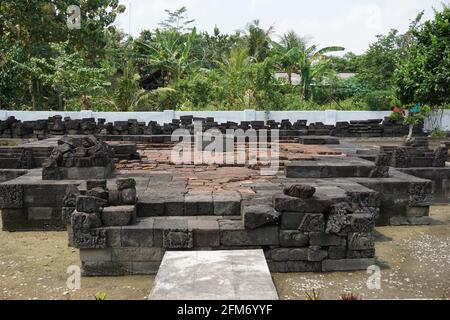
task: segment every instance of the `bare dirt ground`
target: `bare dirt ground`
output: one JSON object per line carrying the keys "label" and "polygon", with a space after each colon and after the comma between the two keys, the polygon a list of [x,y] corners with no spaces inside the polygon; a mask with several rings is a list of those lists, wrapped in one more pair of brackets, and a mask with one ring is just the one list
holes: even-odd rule
{"label": "bare dirt ground", "polygon": [[[381,290],[368,290],[366,284],[369,275],[365,272],[317,274],[274,274],[273,277],[281,299],[305,299],[305,293],[315,289],[320,293],[321,299],[339,299],[341,294],[351,292],[365,299],[441,299],[450,297],[450,207],[433,207],[432,216],[437,222],[431,226],[413,227],[394,227],[378,228],[377,254],[381,271]],[[16,233],[0,232],[0,299],[93,299],[96,293],[105,292],[108,299],[144,299],[149,293],[153,284],[154,276],[111,277],[95,278],[82,278],[80,290],[72,291],[67,289],[66,282],[70,275],[66,273],[69,266],[79,264],[78,251],[67,246],[67,235],[63,232],[46,232]]]}

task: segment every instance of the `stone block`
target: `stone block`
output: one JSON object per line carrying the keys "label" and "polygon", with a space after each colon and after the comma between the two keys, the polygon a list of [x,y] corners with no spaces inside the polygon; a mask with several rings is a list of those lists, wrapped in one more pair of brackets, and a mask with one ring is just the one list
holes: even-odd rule
{"label": "stone block", "polygon": [[328,257],[328,251],[324,250],[319,246],[312,246],[308,248],[308,258],[307,260],[311,262],[318,262],[322,261]]}
{"label": "stone block", "polygon": [[300,248],[305,247],[308,245],[309,241],[309,236],[306,234],[302,232],[298,231],[289,231],[282,230],[280,233],[279,240],[281,248],[282,247],[293,247]]}
{"label": "stone block", "polygon": [[109,197],[108,192],[106,189],[95,187],[97,188],[89,189],[86,193],[87,196],[94,197],[108,201]]}
{"label": "stone block", "polygon": [[120,191],[121,195],[120,194],[121,202],[125,205],[135,205],[136,201],[136,189],[134,188],[128,188]]}
{"label": "stone block", "polygon": [[284,188],[284,194],[288,196],[297,198],[306,199],[311,198],[316,192],[316,188],[313,187],[308,185],[292,185]]}
{"label": "stone block", "polygon": [[330,259],[322,261],[322,271],[325,272],[353,271],[367,270],[367,268],[376,264],[375,259],[370,258],[368,259],[352,259],[334,260],[330,260]]}
{"label": "stone block", "polygon": [[220,247],[220,232],[219,225],[218,221],[212,220],[190,220],[188,223],[188,229],[193,232],[193,239],[195,248]]}
{"label": "stone block", "polygon": [[430,214],[430,207],[428,206],[420,206],[416,207],[407,207],[406,212],[407,217],[428,217]]}
{"label": "stone block", "polygon": [[135,275],[152,275],[157,274],[158,271],[161,264],[161,261],[154,261],[146,262],[148,261],[142,262],[137,262],[135,261],[131,263],[132,267],[132,274]]}
{"label": "stone block", "polygon": [[235,192],[214,192],[213,195],[214,211],[214,215],[221,216],[239,216],[241,213],[241,197],[239,193]]}
{"label": "stone block", "polygon": [[276,262],[284,262],[289,260],[289,249],[274,249],[270,251],[270,259]]}
{"label": "stone block", "polygon": [[32,208],[28,208],[28,220],[51,220],[54,215],[54,212],[58,209],[54,208],[42,208],[34,207]]}
{"label": "stone block", "polygon": [[135,214],[135,206],[115,206],[113,207],[108,207],[104,208],[101,214],[102,222],[105,227],[115,227],[126,226],[130,224]]}
{"label": "stone block", "polygon": [[111,249],[109,248],[105,248],[107,249],[80,249],[80,260],[83,262],[97,262],[112,261]]}
{"label": "stone block", "polygon": [[256,229],[265,226],[270,225],[274,225],[278,224],[280,213],[275,210],[272,206],[262,205],[256,205],[254,206],[245,206],[243,209],[243,215],[245,227],[248,229]]}
{"label": "stone block", "polygon": [[286,272],[321,272],[322,268],[322,262],[301,261],[288,261],[286,265]]}
{"label": "stone block", "polygon": [[279,231],[277,226],[269,226],[260,228],[253,230],[245,229],[244,225],[242,221],[219,221],[220,233],[220,240],[222,246],[238,246],[236,247],[245,246],[279,246]]}
{"label": "stone block", "polygon": [[324,215],[319,213],[320,214],[317,214],[307,213],[304,217],[300,225],[298,230],[304,232],[324,232],[325,230],[325,224]]}
{"label": "stone block", "polygon": [[309,239],[310,245],[315,246],[346,246],[346,238],[331,234],[326,234],[322,232],[311,232],[313,233],[309,233]]}
{"label": "stone block", "polygon": [[277,194],[273,196],[273,205],[275,209],[280,212],[290,212],[313,213],[321,213],[327,211],[331,205],[331,201],[329,199],[314,197],[307,199],[301,199],[287,196],[283,194]]}
{"label": "stone block", "polygon": [[154,231],[150,222],[149,224],[144,227],[138,226],[132,226],[122,227],[121,232],[121,245],[124,247],[154,247]]}
{"label": "stone block", "polygon": [[374,258],[375,256],[375,248],[372,249],[356,251],[348,250],[346,254],[346,258],[349,259],[357,259]]}
{"label": "stone block", "polygon": [[185,195],[185,207],[184,214],[187,216],[199,216],[214,215],[214,209],[213,202],[212,193],[189,193]]}
{"label": "stone block", "polygon": [[282,212],[281,215],[281,229],[284,230],[298,230],[302,221],[303,221],[305,214],[306,213],[292,212]]}
{"label": "stone block", "polygon": [[114,248],[122,246],[121,235],[122,232],[121,227],[106,227],[102,229],[104,229],[106,233],[106,246]]}
{"label": "stone block", "polygon": [[136,205],[137,209],[137,216],[142,217],[154,217],[163,216],[164,214],[165,204],[163,199],[145,196],[140,198]]}
{"label": "stone block", "polygon": [[86,186],[87,190],[91,190],[96,188],[100,188],[106,190],[107,188],[107,181],[103,179],[99,179],[101,180],[87,180],[86,182]]}
{"label": "stone block", "polygon": [[297,248],[295,249],[290,249],[289,252],[289,258],[288,256],[289,261],[308,261],[309,248]]}
{"label": "stone block", "polygon": [[163,230],[163,248],[170,249],[193,249],[193,232],[188,230]]}
{"label": "stone block", "polygon": [[0,184],[0,209],[18,209],[23,208],[23,201],[24,191],[22,185],[4,184]]}
{"label": "stone block", "polygon": [[348,249],[351,250],[356,251],[373,249],[375,246],[375,238],[373,233],[351,233],[349,234],[348,235]]}
{"label": "stone block", "polygon": [[111,249],[111,253],[112,261],[125,262],[140,262],[161,261],[164,255],[165,250],[161,248],[149,247],[123,247],[119,248],[115,248]]}
{"label": "stone block", "polygon": [[333,246],[328,248],[328,258],[332,260],[341,260],[346,258],[347,256],[347,250],[346,246]]}
{"label": "stone block", "polygon": [[91,262],[87,261],[82,263],[82,276],[121,276],[128,275],[132,274],[132,262],[115,262],[111,261],[97,262]]}
{"label": "stone block", "polygon": [[175,194],[171,196],[166,198],[164,204],[164,215],[167,216],[181,216],[185,215],[184,210],[185,206],[184,199],[184,194]]}
{"label": "stone block", "polygon": [[77,199],[76,205],[76,209],[78,212],[89,213],[100,213],[101,211],[101,199],[93,197],[87,196],[78,196]]}
{"label": "stone block", "polygon": [[127,189],[135,189],[136,187],[136,183],[135,179],[130,178],[126,178],[124,179],[117,179],[116,181],[117,189],[120,191]]}

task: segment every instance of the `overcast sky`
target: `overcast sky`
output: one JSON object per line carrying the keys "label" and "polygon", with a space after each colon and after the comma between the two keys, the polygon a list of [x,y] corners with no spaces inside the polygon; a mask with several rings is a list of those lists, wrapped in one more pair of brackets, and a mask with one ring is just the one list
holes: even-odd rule
{"label": "overcast sky", "polygon": [[280,34],[292,29],[302,36],[309,36],[311,42],[322,46],[337,45],[344,46],[348,52],[363,53],[378,34],[386,34],[392,27],[402,31],[406,30],[411,20],[415,18],[418,12],[425,10],[425,18],[430,18],[433,14],[432,7],[441,8],[442,1],[448,4],[449,0],[120,0],[127,8],[126,12],[118,18],[117,23],[124,31],[136,36],[143,30],[157,27],[158,23],[166,17],[164,9],[174,10],[183,6],[187,6],[189,16],[196,20],[195,24],[199,30],[211,32],[216,24],[222,32],[229,33],[244,28],[247,23],[255,19],[260,19],[262,26],[266,28],[273,25],[275,29],[275,39]]}

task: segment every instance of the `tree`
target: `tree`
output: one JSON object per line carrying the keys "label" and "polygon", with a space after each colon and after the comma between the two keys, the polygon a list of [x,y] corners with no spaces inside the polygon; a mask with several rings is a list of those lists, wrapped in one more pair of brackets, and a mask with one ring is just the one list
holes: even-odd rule
{"label": "tree", "polygon": [[[100,0],[94,1],[76,0],[72,1],[64,0],[32,0],[24,1],[2,0],[0,4],[0,30],[2,35],[0,39],[0,65],[8,65],[7,69],[0,69],[0,84],[5,83],[9,76],[8,71],[13,63],[21,78],[12,83],[0,86],[0,92],[6,92],[17,99],[16,106],[31,105],[34,110],[50,109],[57,104],[58,94],[54,89],[43,83],[42,74],[52,73],[51,68],[44,68],[50,60],[56,53],[50,44],[68,42],[69,51],[79,53],[91,67],[99,67],[104,56],[105,38],[105,29],[113,24],[118,13],[123,12],[125,8],[119,4],[117,0]],[[78,5],[81,10],[81,29],[70,30],[66,25],[67,16],[66,12],[69,5]],[[8,58],[14,58],[9,61],[3,61]],[[1,93],[1,100],[6,100]]]}
{"label": "tree", "polygon": [[403,104],[410,104],[417,103],[426,104],[435,107],[450,103],[450,9],[448,5],[443,5],[443,10],[440,12],[435,10],[434,20],[428,21],[422,25],[412,29],[411,32],[414,36],[416,40],[415,44],[407,51],[407,58],[402,61],[395,75],[395,81],[399,98]]}
{"label": "tree", "polygon": [[159,24],[162,28],[180,33],[187,32],[191,31],[190,25],[196,21],[194,19],[190,19],[187,15],[187,8],[184,6],[174,11],[171,11],[167,9],[164,11],[167,13],[168,17]]}
{"label": "tree", "polygon": [[249,56],[256,62],[261,62],[265,60],[269,56],[270,50],[271,39],[270,37],[274,30],[273,25],[266,30],[265,30],[260,27],[260,20],[255,20],[250,23],[246,27],[244,39],[248,52]]}
{"label": "tree", "polygon": [[343,47],[333,46],[317,49],[316,45],[309,46],[305,40],[292,31],[283,36],[281,43],[273,43],[281,64],[280,67],[286,72],[291,74],[295,72],[300,75],[300,97],[304,100],[309,100],[311,96],[311,86],[315,83],[319,83],[323,74],[323,72],[329,70],[329,68],[324,68],[324,63],[319,63],[328,59],[326,53],[346,50]]}

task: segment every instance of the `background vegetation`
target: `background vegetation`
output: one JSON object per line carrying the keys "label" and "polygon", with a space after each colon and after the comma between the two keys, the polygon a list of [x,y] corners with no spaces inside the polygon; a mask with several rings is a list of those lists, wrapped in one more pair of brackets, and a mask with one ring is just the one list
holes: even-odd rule
{"label": "background vegetation", "polygon": [[[293,31],[281,36],[275,35],[273,28],[263,29],[258,20],[251,22],[240,31],[233,34],[223,34],[217,27],[212,34],[198,31],[186,8],[166,12],[167,16],[156,30],[145,30],[135,39],[114,27],[115,18],[126,9],[115,0],[31,0],[25,1],[1,0],[0,8],[0,109],[45,110],[65,110],[160,111],[166,109],[191,110],[239,110],[251,108],[259,110],[313,110],[328,109],[351,110],[391,110],[393,106],[409,106],[419,103],[440,109],[450,104],[450,10],[447,4],[437,11],[433,20],[422,23],[421,12],[404,35],[393,29],[386,35],[380,35],[362,56],[348,53],[340,57],[329,54],[346,50],[337,44],[324,47],[318,47]],[[81,30],[69,30],[66,25],[67,7],[72,4],[80,5],[82,14]],[[341,73],[354,73],[352,77],[341,77]],[[284,72],[285,78],[276,77]]]}

